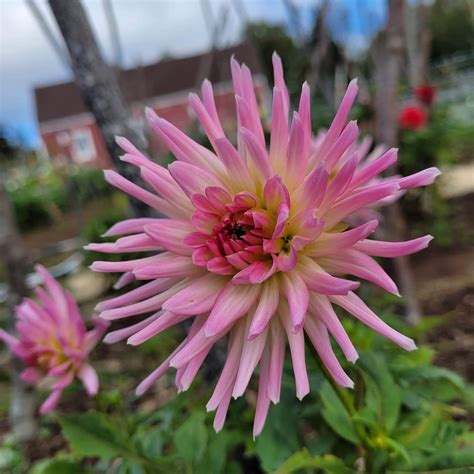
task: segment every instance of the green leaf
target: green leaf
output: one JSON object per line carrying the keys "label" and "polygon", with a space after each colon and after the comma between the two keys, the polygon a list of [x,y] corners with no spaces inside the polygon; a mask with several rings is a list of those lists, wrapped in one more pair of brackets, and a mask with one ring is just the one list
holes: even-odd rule
{"label": "green leaf", "polygon": [[420,369],[418,372],[419,377],[428,380],[437,380],[441,379],[449,381],[452,385],[461,391],[465,390],[466,386],[464,381],[461,376],[445,368],[433,366],[428,366]]}
{"label": "green leaf", "polygon": [[420,322],[415,326],[407,326],[404,330],[404,334],[410,337],[415,338],[427,333],[433,329],[440,326],[448,321],[448,316],[428,316],[424,315]]}
{"label": "green leaf", "polygon": [[135,462],[127,460],[122,463],[118,469],[117,468],[116,474],[146,474],[146,472],[140,465]]}
{"label": "green leaf", "polygon": [[304,449],[295,453],[277,469],[276,474],[288,474],[293,473],[302,469],[316,469],[320,472],[335,474],[351,474],[357,472],[349,468],[344,464],[342,460],[332,455],[317,456],[313,456],[305,449]]}
{"label": "green leaf", "polygon": [[177,455],[186,461],[188,465],[193,466],[201,460],[206,449],[208,440],[208,433],[204,421],[204,414],[201,412],[194,412],[175,432],[174,437],[174,441],[176,448]]}
{"label": "green leaf", "polygon": [[320,396],[323,404],[322,415],[324,419],[337,434],[348,441],[354,444],[358,444],[360,440],[354,428],[353,421],[332,387],[328,381],[325,381],[320,392]]}
{"label": "green leaf", "polygon": [[69,442],[72,450],[75,455],[79,457],[97,457],[103,460],[109,460],[118,457],[136,456],[128,442],[128,438],[121,427],[114,425],[109,418],[102,414],[94,412],[90,412],[86,414],[62,416],[59,420],[63,430],[64,435]]}
{"label": "green leaf", "polygon": [[373,353],[362,353],[357,365],[362,372],[366,386],[366,400],[365,398],[366,409],[364,415],[370,420],[369,411],[375,413],[375,420],[380,430],[388,434],[392,432],[396,425],[399,417],[401,404],[401,394],[399,386],[396,384],[384,360],[379,354]]}
{"label": "green leaf", "polygon": [[272,472],[286,459],[294,452],[298,450],[301,445],[298,437],[296,420],[299,418],[298,407],[294,402],[293,388],[282,390],[282,397],[280,402],[277,406],[272,406],[263,431],[257,438],[254,445],[256,453],[265,472]]}
{"label": "green leaf", "polygon": [[417,368],[431,364],[434,356],[434,350],[426,346],[420,346],[416,351],[406,352],[398,352],[396,356],[390,362],[390,367],[397,371],[404,371],[409,368]]}
{"label": "green leaf", "polygon": [[163,432],[163,428],[160,426],[156,427],[152,427],[144,431],[135,434],[134,439],[135,443],[138,445],[139,449],[147,458],[151,459],[155,459],[160,457],[162,453],[163,446],[165,442],[166,437]]}
{"label": "green leaf", "polygon": [[23,463],[24,459],[22,453],[18,450],[11,447],[5,446],[0,448],[0,472],[15,472],[14,469],[19,469]]}
{"label": "green leaf", "polygon": [[71,460],[59,458],[55,458],[51,459],[43,460],[35,464],[33,468],[30,472],[30,474],[92,474],[92,471]]}
{"label": "green leaf", "polygon": [[206,452],[195,470],[195,474],[209,474],[209,466],[212,466],[212,474],[217,474],[226,473],[227,469],[227,463],[228,453],[230,449],[241,441],[241,437],[237,433],[230,431],[223,431],[217,434],[213,431],[209,436],[208,445]]}
{"label": "green leaf", "polygon": [[429,401],[436,400],[446,402],[462,398],[469,404],[470,391],[463,379],[457,374],[447,369],[428,365],[429,366],[422,366],[408,367],[404,369],[399,369],[399,376],[405,387],[407,389]]}
{"label": "green leaf", "polygon": [[394,453],[401,456],[405,462],[410,463],[411,461],[410,456],[407,450],[404,446],[393,439],[388,438],[386,441],[387,443],[392,449]]}
{"label": "green leaf", "polygon": [[410,449],[425,447],[432,447],[433,441],[438,434],[441,425],[443,421],[443,417],[440,409],[432,405],[431,411],[427,416],[423,416],[418,423],[410,425],[409,429],[401,433],[396,436],[397,441],[404,445],[406,447]]}

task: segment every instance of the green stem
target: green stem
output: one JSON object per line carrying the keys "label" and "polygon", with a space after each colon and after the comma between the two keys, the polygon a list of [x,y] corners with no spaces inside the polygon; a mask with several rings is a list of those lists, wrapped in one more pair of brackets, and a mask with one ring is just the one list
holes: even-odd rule
{"label": "green stem", "polygon": [[353,421],[354,428],[356,431],[363,445],[367,450],[371,450],[373,447],[372,443],[365,429],[361,424],[354,420],[357,414],[357,411],[355,407],[352,399],[348,393],[347,390],[338,385],[333,378],[324,364],[318,356],[317,359],[320,367],[323,373],[333,388],[338,397]]}

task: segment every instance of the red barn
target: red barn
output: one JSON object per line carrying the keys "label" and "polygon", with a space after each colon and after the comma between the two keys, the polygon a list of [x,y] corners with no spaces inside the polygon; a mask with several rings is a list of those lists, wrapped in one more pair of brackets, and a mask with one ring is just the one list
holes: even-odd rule
{"label": "red barn", "polygon": [[[187,98],[189,93],[198,90],[204,74],[213,82],[217,108],[225,130],[231,130],[235,126],[236,116],[229,61],[233,53],[240,62],[246,63],[254,73],[255,89],[261,104],[266,104],[268,97],[268,88],[254,49],[250,44],[242,44],[233,47],[209,53],[178,59],[166,59],[156,63],[119,71],[119,80],[132,114],[140,127],[144,125],[144,110],[146,106],[153,108],[160,116],[170,121],[181,129],[188,130],[195,124],[195,119],[188,106]],[[51,159],[60,163],[72,162],[109,168],[111,161],[92,115],[86,108],[74,82],[67,82],[34,89],[38,122],[42,140]],[[155,155],[164,149],[157,138],[150,134],[150,152]]]}

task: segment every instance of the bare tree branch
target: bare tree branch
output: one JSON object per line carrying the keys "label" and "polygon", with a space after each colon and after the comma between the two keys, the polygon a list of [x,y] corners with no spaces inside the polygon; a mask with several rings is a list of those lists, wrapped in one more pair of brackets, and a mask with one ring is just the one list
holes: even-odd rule
{"label": "bare tree branch", "polygon": [[[118,157],[124,153],[115,141],[115,136],[123,136],[131,140],[138,148],[146,149],[146,140],[138,125],[130,116],[127,104],[121,90],[115,71],[107,65],[102,57],[85,11],[80,0],[49,0],[49,4],[64,39],[70,55],[72,67],[79,90],[86,106],[91,111],[100,130],[106,146],[115,166],[124,177],[136,183],[141,183],[138,169],[130,164],[122,162]],[[135,215],[147,215],[148,207],[135,199],[131,199],[132,207]]]}

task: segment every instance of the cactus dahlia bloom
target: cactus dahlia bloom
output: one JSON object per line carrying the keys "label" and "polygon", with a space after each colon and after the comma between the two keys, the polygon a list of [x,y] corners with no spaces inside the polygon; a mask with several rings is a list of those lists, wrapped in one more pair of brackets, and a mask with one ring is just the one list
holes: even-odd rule
{"label": "cactus dahlia bloom", "polygon": [[26,297],[16,309],[18,339],[0,329],[0,339],[4,341],[15,355],[22,360],[26,367],[20,375],[23,380],[30,383],[45,382],[51,389],[51,393],[40,408],[40,413],[45,414],[54,409],[58,403],[63,389],[70,385],[76,376],[80,379],[89,395],[95,395],[98,390],[98,378],[95,370],[88,362],[88,354],[101,338],[110,323],[99,318],[95,318],[95,327],[88,332],[73,296],[62,288],[43,266],[37,265],[36,270],[43,280],[45,288],[38,287],[36,291],[38,303]]}
{"label": "cactus dahlia bloom", "polygon": [[[427,236],[406,242],[383,242],[366,239],[378,225],[375,220],[350,229],[345,220],[357,210],[397,194],[403,188],[429,184],[437,174],[437,170],[428,170],[406,178],[372,179],[396,161],[396,150],[390,150],[376,159],[360,164],[356,141],[359,130],[354,122],[346,121],[357,92],[356,81],[351,82],[329,129],[315,145],[312,138],[309,87],[303,85],[299,107],[289,124],[289,100],[279,56],[273,55],[275,80],[270,143],[267,148],[249,68],[231,59],[238,122],[236,148],[225,136],[218,117],[211,84],[206,80],[202,87],[202,98],[190,94],[190,104],[206,132],[214,151],[207,150],[149,109],[147,115],[150,125],[177,158],[167,169],[149,160],[124,138],[117,139],[125,153],[122,159],[139,167],[143,179],[152,190],[145,190],[112,171],[106,171],[106,178],[112,185],[148,204],[167,217],[130,219],[117,223],[107,232],[108,236],[125,235],[112,243],[90,244],[87,249],[107,253],[152,252],[143,258],[118,262],[98,261],[91,266],[94,271],[124,273],[117,285],[122,286],[136,280],[146,280],[146,284],[99,304],[97,309],[106,320],[132,319],[131,326],[107,334],[107,343],[127,339],[129,344],[138,345],[171,326],[192,318],[192,323],[184,340],[166,360],[138,386],[137,393],[142,394],[170,367],[176,368],[176,385],[180,391],[187,389],[213,346],[219,339],[228,336],[227,360],[206,409],[217,410],[214,425],[217,431],[222,428],[231,398],[243,395],[255,369],[259,364],[259,386],[254,427],[254,436],[262,430],[270,403],[279,401],[285,349],[288,342],[294,371],[297,398],[301,399],[310,391],[305,361],[305,333],[338,384],[348,387],[354,385],[335,358],[329,335],[334,338],[349,361],[357,360],[357,353],[332,306],[336,305],[407,350],[415,349],[413,341],[392,329],[373,313],[354,292],[359,283],[345,277],[352,276],[373,282],[391,293],[399,294],[395,284],[373,257],[394,257],[415,252],[426,247],[431,238]],[[144,320],[138,317],[151,312]]]}

